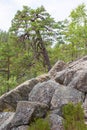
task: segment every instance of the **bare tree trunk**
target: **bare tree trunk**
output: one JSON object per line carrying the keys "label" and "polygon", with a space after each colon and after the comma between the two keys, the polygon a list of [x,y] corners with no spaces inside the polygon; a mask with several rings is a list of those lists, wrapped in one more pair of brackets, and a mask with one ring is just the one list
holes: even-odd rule
{"label": "bare tree trunk", "polygon": [[36,31],[39,42],[40,45],[39,45],[44,59],[44,63],[47,67],[48,72],[51,68],[49,57],[46,49],[41,36],[39,31]]}
{"label": "bare tree trunk", "polygon": [[[10,76],[10,58],[8,56],[7,61],[7,79],[9,82]],[[7,91],[9,91],[9,84],[7,84]]]}

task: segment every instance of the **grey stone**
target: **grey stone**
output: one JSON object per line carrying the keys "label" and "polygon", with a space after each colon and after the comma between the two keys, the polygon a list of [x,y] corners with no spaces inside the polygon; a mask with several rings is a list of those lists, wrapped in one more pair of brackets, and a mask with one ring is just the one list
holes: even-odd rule
{"label": "grey stone", "polygon": [[4,109],[9,109],[10,111],[14,111],[16,108],[18,100],[19,101],[24,100],[28,100],[28,95],[29,93],[38,82],[38,80],[36,79],[32,79],[30,80],[29,80],[20,85],[14,89],[7,93],[6,93],[0,97],[0,109],[1,113]]}
{"label": "grey stone", "polygon": [[55,109],[50,111],[51,114],[56,114],[62,117],[63,116],[61,107],[60,109]]}
{"label": "grey stone", "polygon": [[87,56],[84,57],[76,61],[71,63],[63,70],[57,73],[54,79],[55,79],[55,81],[63,85],[75,88],[83,92],[87,92],[87,59],[86,61],[87,57]]}
{"label": "grey stone", "polygon": [[71,87],[75,88],[83,92],[87,92],[87,69],[85,69],[77,71],[72,80],[69,84],[68,86]]}
{"label": "grey stone", "polygon": [[[48,74],[44,74],[34,79],[29,80],[25,82],[9,92],[0,97],[0,110],[1,112],[4,111],[9,110],[13,111],[16,110],[16,113],[11,113],[9,112],[5,113],[0,113],[0,130],[27,130],[29,124],[36,118],[42,118],[46,116],[48,110],[52,111],[51,112],[49,117],[50,117],[51,126],[51,130],[63,130],[63,126],[62,121],[63,120],[62,115],[62,106],[70,102],[72,102],[75,104],[79,102],[83,102],[82,107],[83,105],[84,110],[86,123],[87,123],[87,94],[85,98],[85,93],[87,93],[87,56],[84,57],[71,63],[67,64],[59,60],[49,72]],[[17,105],[17,110],[16,108]],[[17,104],[18,102],[18,106]]]}
{"label": "grey stone", "polygon": [[57,74],[56,73],[64,69],[67,65],[64,61],[60,61],[56,62],[56,63],[49,72],[48,75],[49,73],[50,77],[54,78],[53,77]]}
{"label": "grey stone", "polygon": [[11,112],[3,112],[1,113],[0,114],[0,130],[8,130],[7,127],[8,125],[11,121],[15,113]]}
{"label": "grey stone", "polygon": [[68,68],[78,71],[83,69],[87,69],[87,55],[83,57],[82,58],[75,61],[69,64]]}
{"label": "grey stone", "polygon": [[63,71],[58,72],[54,78],[55,81],[61,84],[64,84],[65,76],[66,70],[61,70]]}
{"label": "grey stone", "polygon": [[74,74],[77,72],[75,70],[71,69],[66,69],[58,73],[57,74],[55,77],[55,81],[59,83],[67,86],[72,80],[74,76]]}
{"label": "grey stone", "polygon": [[37,102],[32,102],[24,101],[20,101],[17,106],[16,112],[10,124],[10,128],[8,129],[16,127],[23,125],[27,125],[31,123],[30,122],[36,118],[45,117],[48,109],[48,106],[45,104],[44,104]]}
{"label": "grey stone", "polygon": [[64,130],[63,123],[63,118],[56,114],[50,114],[49,117],[51,125],[51,130]]}
{"label": "grey stone", "polygon": [[25,125],[17,127],[10,129],[13,130],[28,130],[29,125],[28,127],[28,125]]}
{"label": "grey stone", "polygon": [[81,92],[73,88],[68,87],[64,86],[60,86],[62,87],[57,88],[52,98],[51,103],[51,109],[59,109],[64,105],[70,102],[73,102],[75,104],[79,102],[82,102],[84,98],[84,94]]}
{"label": "grey stone", "polygon": [[35,78],[40,82],[42,82],[50,80],[50,78],[49,74],[44,74],[42,75],[41,75]]}
{"label": "grey stone", "polygon": [[51,99],[55,91],[59,86],[60,85],[55,82],[51,80],[49,80],[49,81],[37,84],[32,90],[29,95],[29,101],[39,101],[39,102],[47,104],[49,106]]}

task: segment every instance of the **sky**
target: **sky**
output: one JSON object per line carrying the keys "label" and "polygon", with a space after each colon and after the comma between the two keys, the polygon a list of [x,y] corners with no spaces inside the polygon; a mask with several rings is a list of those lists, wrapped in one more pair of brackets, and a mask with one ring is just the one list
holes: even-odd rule
{"label": "sky", "polygon": [[8,30],[11,25],[11,21],[14,17],[15,13],[16,15],[17,10],[22,10],[23,5],[26,5],[32,8],[36,8],[42,5],[43,5],[49,14],[57,21],[63,20],[69,16],[70,12],[74,9],[79,5],[83,3],[85,3],[86,6],[87,4],[87,0],[0,0],[0,29],[5,31],[9,31]]}

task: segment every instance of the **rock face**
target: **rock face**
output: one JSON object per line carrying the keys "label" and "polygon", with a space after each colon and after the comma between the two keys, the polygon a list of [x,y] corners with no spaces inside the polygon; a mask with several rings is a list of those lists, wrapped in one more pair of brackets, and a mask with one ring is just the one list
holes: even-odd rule
{"label": "rock face", "polygon": [[8,109],[12,111],[16,109],[18,101],[24,100],[28,100],[28,95],[29,93],[38,82],[38,80],[36,79],[32,79],[30,80],[29,80],[20,85],[14,89],[9,92],[5,94],[0,97],[0,111],[3,111],[4,109]]}
{"label": "rock face", "polygon": [[16,112],[11,122],[10,123],[10,127],[7,128],[11,129],[22,125],[26,125],[30,124],[30,122],[34,120],[34,119],[40,117],[38,118],[45,117],[48,109],[48,106],[45,104],[44,104],[37,102],[32,102],[24,101],[20,101],[17,106]]}
{"label": "rock face", "polygon": [[83,92],[87,92],[87,69],[82,69],[84,70],[80,70],[76,72],[73,78],[69,84],[70,87],[73,87]]}
{"label": "rock face", "polygon": [[4,113],[0,113],[0,130],[6,130],[8,125],[11,121],[14,115],[14,113],[12,112],[2,112]]}
{"label": "rock face", "polygon": [[55,91],[59,86],[57,83],[51,80],[49,80],[49,81],[37,84],[32,90],[29,95],[29,101],[39,101],[39,102],[47,104],[49,107],[51,99]]}
{"label": "rock face", "polygon": [[83,92],[87,92],[87,56],[83,57],[83,58],[72,63],[68,65],[69,66],[65,68],[65,69],[58,73],[57,74],[55,77],[55,81],[61,84],[72,87],[79,90]]}
{"label": "rock face", "polygon": [[22,125],[24,126],[20,126],[16,128],[12,128],[12,130],[28,130],[28,127],[30,126],[26,125]]}
{"label": "rock face", "polygon": [[51,103],[51,109],[56,109],[62,107],[64,105],[70,103],[68,102],[73,102],[75,104],[79,102],[83,102],[84,96],[85,95],[81,92],[73,88],[68,87],[64,86],[60,86],[62,87],[57,88],[52,98]]}
{"label": "rock face", "polygon": [[56,114],[50,114],[49,117],[51,125],[51,130],[64,130],[62,123],[63,119],[63,118]]}
{"label": "rock face", "polygon": [[[51,130],[64,130],[63,125],[63,120],[61,107],[70,102],[72,102],[75,104],[79,102],[82,102],[82,107],[84,108],[86,124],[87,122],[87,56],[86,56],[82,58],[69,64],[67,64],[62,61],[58,61],[54,66],[48,73],[27,81],[17,87],[9,92],[5,94],[0,97],[0,130],[28,130],[28,126],[33,122],[35,118],[44,118],[48,116],[49,117],[50,125]],[[11,111],[15,111],[13,112],[4,112],[9,110]]]}
{"label": "rock face", "polygon": [[53,78],[56,74],[58,72],[64,69],[67,65],[66,63],[62,61],[58,61],[49,72],[49,74],[48,72],[49,76]]}

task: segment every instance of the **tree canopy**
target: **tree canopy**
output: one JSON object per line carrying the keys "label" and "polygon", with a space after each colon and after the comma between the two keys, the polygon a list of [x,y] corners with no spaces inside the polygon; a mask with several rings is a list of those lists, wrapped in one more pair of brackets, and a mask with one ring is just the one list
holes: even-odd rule
{"label": "tree canopy", "polygon": [[10,32],[17,36],[22,45],[24,50],[26,50],[27,53],[32,52],[32,61],[35,63],[36,60],[43,62],[43,66],[45,66],[49,72],[51,66],[48,54],[46,47],[52,44],[53,40],[55,40],[54,37],[55,34],[56,36],[56,23],[52,17],[51,19],[51,17],[44,8],[43,6],[40,7],[36,9],[32,9],[26,6],[24,6],[22,11],[17,11],[17,12],[13,20],[12,21],[12,25],[10,29]]}
{"label": "tree canopy", "polygon": [[18,10],[13,19],[12,20],[11,26],[8,32],[4,32],[3,30],[0,30],[0,82],[0,94],[4,94],[3,93],[8,91],[24,81],[41,74],[44,73],[48,72],[51,68],[52,65],[58,60],[63,60],[66,62],[70,62],[82,56],[87,54],[87,12],[85,4],[82,4],[70,12],[69,18],[62,21],[56,21],[51,16],[45,9],[43,6],[33,9],[27,6],[23,6],[23,10]]}

